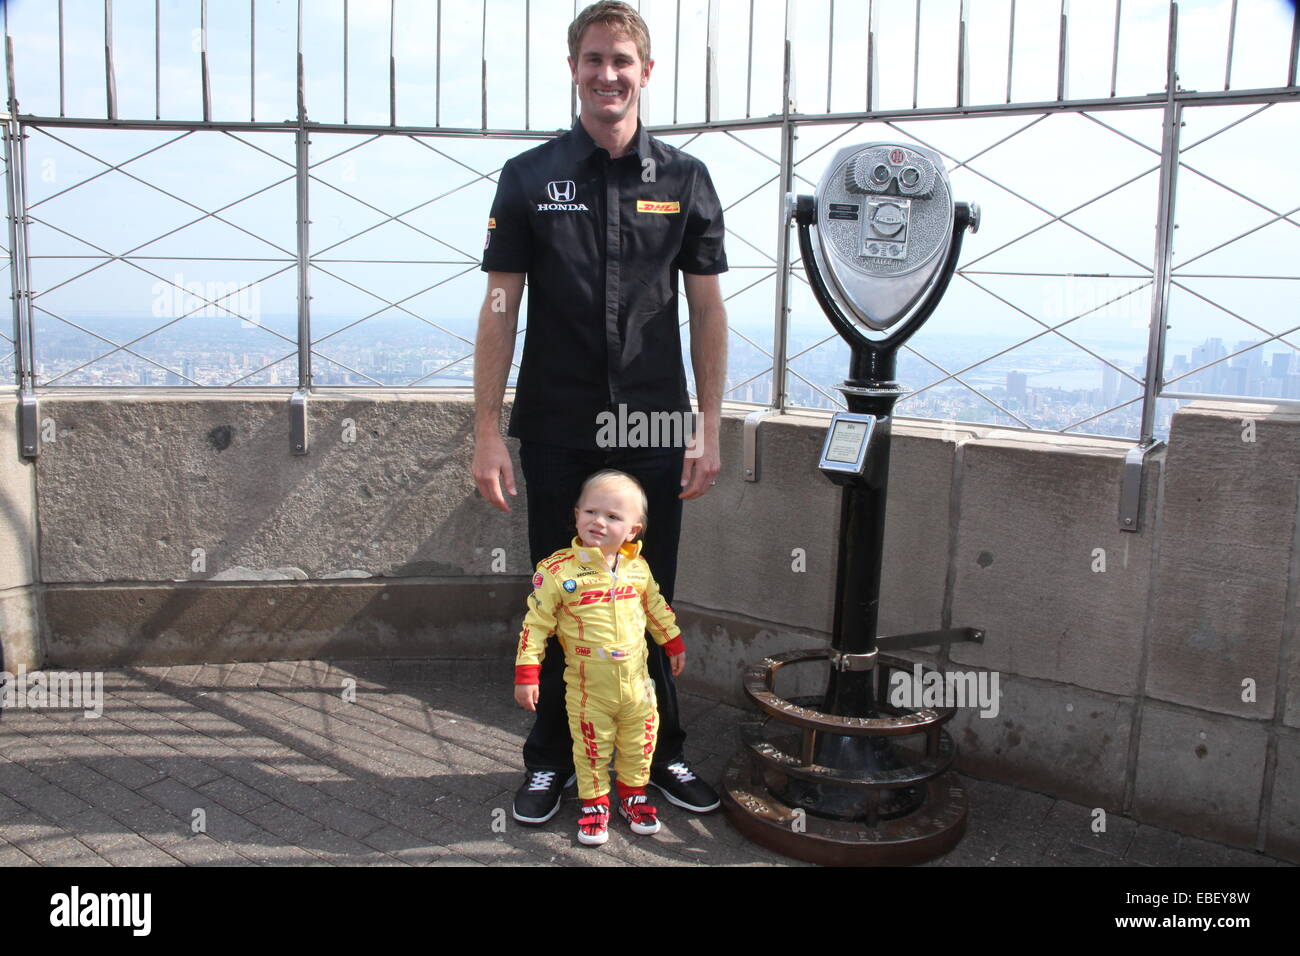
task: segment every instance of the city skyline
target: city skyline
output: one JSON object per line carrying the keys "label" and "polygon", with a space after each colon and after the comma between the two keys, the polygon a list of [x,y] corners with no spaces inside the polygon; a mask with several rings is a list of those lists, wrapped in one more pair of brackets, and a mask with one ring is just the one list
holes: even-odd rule
{"label": "city skyline", "polygon": [[[997,358],[978,362],[983,336],[948,334],[921,353],[909,346],[900,353],[898,379],[909,391],[898,407],[900,416],[1054,430],[1132,438],[1139,428],[1145,359],[1110,355],[1116,369],[1064,344],[1034,343]],[[283,336],[272,349],[248,336],[259,331],[258,322],[208,318],[209,336],[155,333],[151,358],[167,368],[160,368],[43,315],[39,319],[37,382],[71,386],[158,387],[293,387],[298,383],[297,351],[292,341],[297,316],[277,313],[260,319]],[[354,341],[329,337],[313,343],[313,385],[323,387],[472,386],[472,344],[408,317],[399,321],[378,316],[352,328]],[[1176,380],[1169,390],[1300,400],[1300,362],[1289,347],[1238,340],[1231,349],[1219,336],[1169,353],[1165,377]],[[836,336],[809,350],[826,336],[791,333],[788,352],[796,356],[787,379],[787,400],[792,406],[828,410],[839,407],[831,400],[847,372],[847,349]],[[772,401],[770,361],[752,349],[731,355],[724,399],[766,405]],[[107,313],[86,313],[74,319],[106,319],[119,332],[148,331],[152,320],[140,316],[135,322]],[[1157,432],[1166,435],[1173,410],[1186,402],[1166,399],[1158,409]],[[348,317],[322,315],[322,323],[346,325]],[[523,342],[522,327],[514,357],[517,362]],[[682,346],[689,374],[689,349]],[[131,349],[146,354],[139,341]]]}

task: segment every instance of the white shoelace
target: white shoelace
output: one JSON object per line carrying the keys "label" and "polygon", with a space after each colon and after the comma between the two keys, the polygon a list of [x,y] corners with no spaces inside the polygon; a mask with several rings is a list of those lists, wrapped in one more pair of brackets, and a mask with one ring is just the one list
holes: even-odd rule
{"label": "white shoelace", "polygon": [[678,762],[667,766],[667,769],[675,775],[681,783],[686,783],[695,780],[695,776],[684,763]]}
{"label": "white shoelace", "polygon": [[532,778],[529,787],[529,791],[544,791],[550,789],[553,779],[555,775],[555,771],[537,771],[532,774]]}

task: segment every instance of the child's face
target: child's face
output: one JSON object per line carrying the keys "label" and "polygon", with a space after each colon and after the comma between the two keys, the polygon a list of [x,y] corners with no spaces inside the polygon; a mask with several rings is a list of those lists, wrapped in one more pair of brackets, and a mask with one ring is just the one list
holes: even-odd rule
{"label": "child's face", "polygon": [[610,484],[591,487],[584,495],[575,509],[575,520],[579,537],[584,544],[612,554],[626,542],[633,541],[642,529],[639,495],[635,490],[621,485]]}

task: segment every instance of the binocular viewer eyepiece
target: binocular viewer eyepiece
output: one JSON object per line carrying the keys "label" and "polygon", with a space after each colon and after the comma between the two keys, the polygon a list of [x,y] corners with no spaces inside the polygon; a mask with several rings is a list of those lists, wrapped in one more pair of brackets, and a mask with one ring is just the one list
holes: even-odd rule
{"label": "binocular viewer eyepiece", "polygon": [[872,143],[840,149],[826,169],[814,196],[801,196],[787,204],[801,228],[801,247],[805,230],[812,235],[804,258],[820,302],[849,344],[883,344],[872,335],[899,327],[896,336],[886,336],[896,347],[932,312],[955,268],[961,230],[978,230],[979,207],[954,201],[940,155],[922,146],[887,143]]}

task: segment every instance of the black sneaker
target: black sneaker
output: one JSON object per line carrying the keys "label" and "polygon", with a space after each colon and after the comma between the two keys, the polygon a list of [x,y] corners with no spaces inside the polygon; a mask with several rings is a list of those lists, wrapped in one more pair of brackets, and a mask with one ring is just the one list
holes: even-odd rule
{"label": "black sneaker", "polygon": [[704,813],[717,809],[720,805],[720,800],[715,790],[709,785],[696,777],[684,761],[680,760],[662,767],[652,766],[649,784],[659,789],[672,804],[697,813]]}
{"label": "black sneaker", "polygon": [[529,825],[541,825],[553,817],[560,807],[563,790],[576,782],[576,775],[571,775],[565,781],[561,771],[541,770],[529,772],[523,784],[516,793],[512,809],[512,816],[516,821]]}

